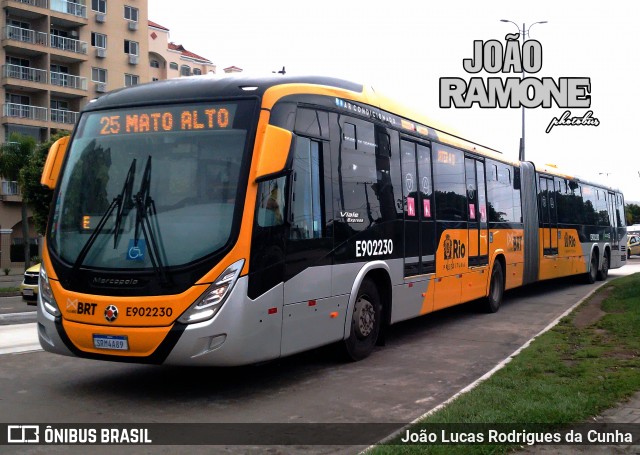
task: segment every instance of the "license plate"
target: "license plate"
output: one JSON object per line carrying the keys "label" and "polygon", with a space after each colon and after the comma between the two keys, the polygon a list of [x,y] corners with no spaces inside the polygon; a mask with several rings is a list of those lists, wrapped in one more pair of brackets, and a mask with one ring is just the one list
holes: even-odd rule
{"label": "license plate", "polygon": [[22,291],[22,295],[25,296],[32,296],[34,295],[34,291],[31,289],[25,289]]}
{"label": "license plate", "polygon": [[93,334],[93,341],[95,349],[118,350],[128,350],[128,340],[126,336],[119,336],[103,335]]}

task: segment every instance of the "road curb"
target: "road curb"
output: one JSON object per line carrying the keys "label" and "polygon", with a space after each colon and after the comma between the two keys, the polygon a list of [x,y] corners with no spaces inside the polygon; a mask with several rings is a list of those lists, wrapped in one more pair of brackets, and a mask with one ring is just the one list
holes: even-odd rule
{"label": "road curb", "polygon": [[21,296],[21,292],[19,291],[13,291],[11,292],[6,292],[0,293],[0,298],[5,297],[10,297]]}
{"label": "road curb", "polygon": [[36,322],[37,318],[37,311],[32,311],[30,312],[12,313],[0,315],[0,325],[15,323],[23,323]]}

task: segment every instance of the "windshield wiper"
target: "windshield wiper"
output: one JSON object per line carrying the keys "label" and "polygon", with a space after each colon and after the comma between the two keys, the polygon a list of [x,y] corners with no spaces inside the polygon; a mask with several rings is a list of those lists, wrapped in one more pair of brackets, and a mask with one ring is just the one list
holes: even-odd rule
{"label": "windshield wiper", "polygon": [[131,208],[135,207],[132,198],[133,186],[135,175],[136,161],[135,157],[131,164],[122,190],[119,196],[118,210],[116,213],[114,232],[114,249],[117,249],[118,240],[121,232],[120,228],[122,219],[126,218]]}
{"label": "windshield wiper", "polygon": [[[151,168],[151,156],[149,156],[146,163],[139,191],[134,197],[134,201],[136,209],[136,215],[134,241],[134,247],[138,246],[140,227],[147,243],[150,247],[149,252],[149,257],[155,271],[158,273],[163,284],[169,284],[165,268],[159,247],[161,247],[164,254],[164,249],[157,218],[157,213],[154,200],[150,196]],[[150,215],[154,220],[155,226],[151,226]],[[159,243],[154,233],[154,227],[158,235]]]}
{"label": "windshield wiper", "polygon": [[73,266],[73,272],[77,272],[79,268],[82,264],[98,236],[104,227],[109,217],[115,208],[118,207],[116,222],[116,230],[115,234],[114,249],[116,246],[119,226],[124,212],[129,210],[132,206],[131,195],[132,188],[135,175],[136,159],[134,158],[131,164],[122,189],[119,195],[113,199],[106,212],[100,219],[96,227],[80,252]]}

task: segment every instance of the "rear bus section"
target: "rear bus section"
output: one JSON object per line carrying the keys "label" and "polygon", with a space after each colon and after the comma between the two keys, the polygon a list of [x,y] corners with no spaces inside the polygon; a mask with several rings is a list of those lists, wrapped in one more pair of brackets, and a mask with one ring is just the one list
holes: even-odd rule
{"label": "rear bus section", "polygon": [[607,278],[609,269],[618,268],[625,264],[626,226],[624,216],[624,203],[622,194],[613,190],[562,175],[538,172],[539,235],[540,279],[546,279],[579,274],[583,274],[588,283]]}

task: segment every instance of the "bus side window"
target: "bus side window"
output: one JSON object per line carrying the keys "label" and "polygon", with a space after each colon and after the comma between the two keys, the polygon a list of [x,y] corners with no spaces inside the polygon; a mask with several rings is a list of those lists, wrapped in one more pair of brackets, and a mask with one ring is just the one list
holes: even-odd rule
{"label": "bus side window", "polygon": [[465,172],[464,155],[462,151],[446,146],[440,144],[434,149],[433,168],[435,188],[436,220],[457,221],[467,220],[467,195],[465,179]]}
{"label": "bus side window", "polygon": [[556,187],[556,200],[558,221],[561,223],[569,223],[570,213],[568,207],[569,201],[567,193],[568,193],[568,186],[566,180],[555,177],[554,179]]}
{"label": "bus side window", "polygon": [[390,138],[383,134],[378,136],[380,143],[377,148],[374,124],[358,119],[343,116],[340,120],[341,135],[340,140],[340,148],[336,162],[338,182],[336,201],[339,213],[352,215],[340,217],[339,223],[348,225],[348,232],[361,231],[381,220],[380,193],[381,186],[390,184]]}
{"label": "bus side window", "polygon": [[624,209],[623,198],[621,194],[617,194],[616,196],[617,204],[617,214],[616,212],[618,225],[620,227],[626,227],[625,213]]}
{"label": "bus side window", "polygon": [[275,179],[260,183],[258,191],[258,199],[257,222],[259,227],[268,227],[279,226],[284,223],[285,203],[284,191],[285,187],[286,177],[282,177]]}
{"label": "bus side window", "polygon": [[607,199],[607,192],[601,189],[596,190],[597,198],[597,211],[598,225],[610,227],[610,224]]}
{"label": "bus side window", "polygon": [[324,225],[323,220],[324,209],[321,205],[324,183],[323,178],[324,174],[320,143],[303,137],[296,137],[296,142],[293,163],[293,172],[291,176],[291,210],[290,219],[291,223],[290,238],[294,240],[313,239],[324,237],[323,232]]}
{"label": "bus side window", "polygon": [[298,108],[295,123],[295,132],[308,136],[320,137],[325,139],[329,139],[329,126],[328,113],[326,112],[302,108]]}
{"label": "bus side window", "polygon": [[[487,167],[488,171],[487,186],[489,210],[489,222],[521,222],[521,213],[520,190],[514,189],[512,175],[513,168],[501,163],[497,163],[487,160]],[[545,198],[542,203],[547,203]]]}
{"label": "bus side window", "polygon": [[590,225],[597,225],[597,220],[598,218],[596,208],[597,205],[596,192],[595,188],[584,184],[582,193],[583,195],[583,210],[585,218],[585,224]]}

